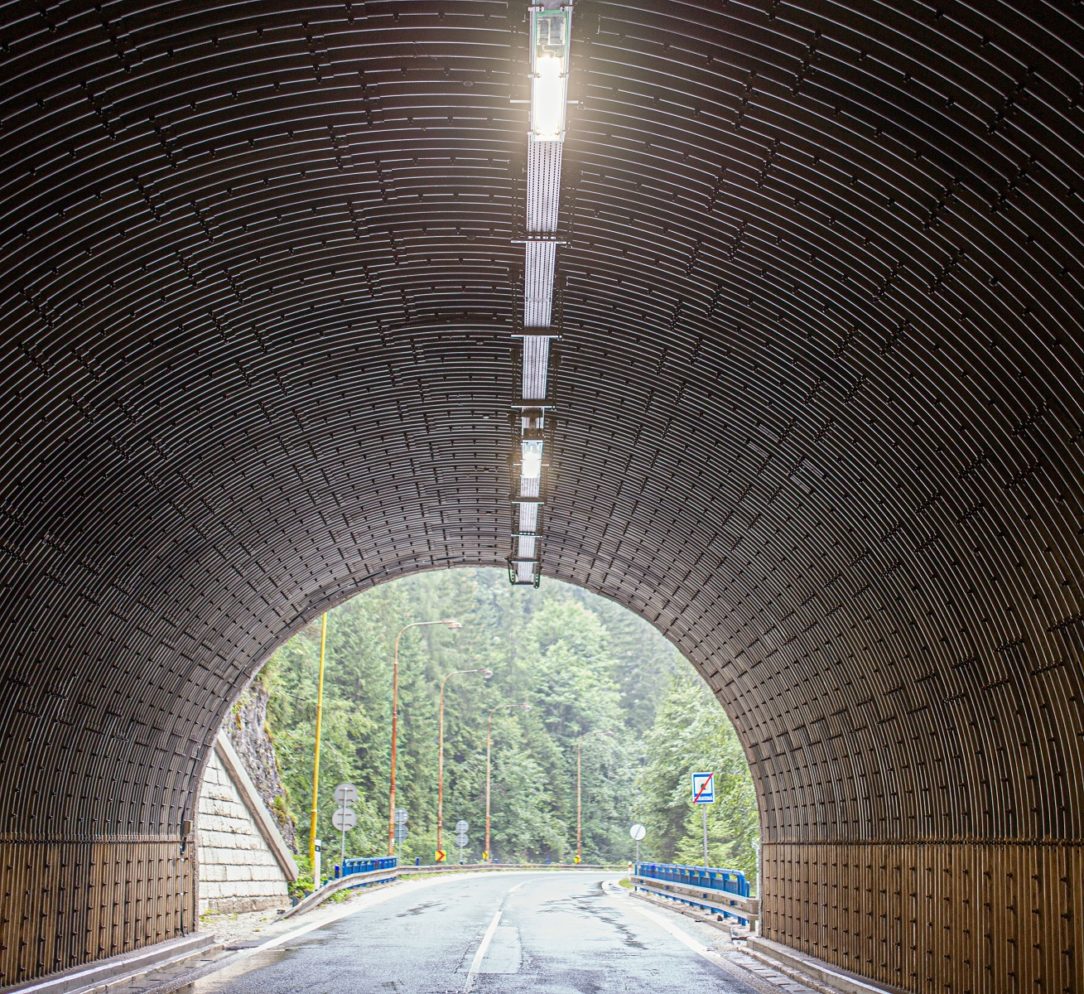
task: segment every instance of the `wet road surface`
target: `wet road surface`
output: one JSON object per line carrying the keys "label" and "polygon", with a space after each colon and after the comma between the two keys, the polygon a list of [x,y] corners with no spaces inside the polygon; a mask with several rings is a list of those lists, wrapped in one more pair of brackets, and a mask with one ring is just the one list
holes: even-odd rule
{"label": "wet road surface", "polygon": [[273,948],[256,950],[240,961],[183,988],[184,994],[390,994],[484,994],[491,992],[558,994],[710,992],[714,994],[754,994],[754,988],[730,976],[696,951],[697,941],[683,942],[657,913],[640,911],[640,901],[607,890],[604,881],[616,879],[615,875],[549,872],[448,878],[382,893],[379,903],[367,904],[364,896],[357,911]]}

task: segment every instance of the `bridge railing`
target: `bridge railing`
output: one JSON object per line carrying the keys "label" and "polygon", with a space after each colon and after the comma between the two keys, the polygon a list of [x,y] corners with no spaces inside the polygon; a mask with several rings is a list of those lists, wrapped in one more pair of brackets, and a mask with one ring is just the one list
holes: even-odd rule
{"label": "bridge railing", "polygon": [[719,868],[673,864],[636,863],[632,881],[635,890],[666,898],[710,914],[736,921],[748,927],[750,920],[758,916],[758,902],[752,898],[749,882],[741,871]]}
{"label": "bridge railing", "polygon": [[348,858],[343,861],[340,871],[339,876],[346,876],[363,873],[393,869],[398,867],[398,857],[392,856],[382,857],[364,857]]}

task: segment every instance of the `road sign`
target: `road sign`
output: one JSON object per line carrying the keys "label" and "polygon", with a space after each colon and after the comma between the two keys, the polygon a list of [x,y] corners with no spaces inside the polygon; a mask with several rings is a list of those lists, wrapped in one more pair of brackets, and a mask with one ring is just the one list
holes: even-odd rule
{"label": "road sign", "polygon": [[458,820],[455,826],[455,831],[458,833],[464,833],[468,831],[469,827],[469,823],[464,820]]}
{"label": "road sign", "polygon": [[710,804],[715,802],[714,789],[714,774],[710,772],[692,773],[692,796],[694,804]]}
{"label": "road sign", "polygon": [[352,783],[341,783],[334,789],[334,799],[340,807],[351,805],[357,800],[358,794],[357,789]]}
{"label": "road sign", "polygon": [[394,833],[394,837],[396,845],[401,845],[409,836],[409,830],[405,824],[400,823],[395,826]]}
{"label": "road sign", "polygon": [[481,858],[483,862],[488,862],[490,859],[490,854],[488,850],[482,852]]}
{"label": "road sign", "polygon": [[577,864],[581,863],[581,856],[577,855],[573,857],[573,861],[576,865]]}
{"label": "road sign", "polygon": [[357,823],[357,816],[353,809],[347,808],[338,808],[333,814],[333,824],[336,829],[344,832],[354,828]]}
{"label": "road sign", "polygon": [[395,813],[395,824],[405,824],[409,821],[409,817],[407,809],[403,808],[396,808]]}
{"label": "road sign", "polygon": [[457,833],[455,837],[456,843],[458,847],[462,848],[468,845],[469,839],[466,833]]}
{"label": "road sign", "polygon": [[630,828],[630,836],[633,840],[638,842],[644,839],[646,835],[646,828],[641,824],[632,824]]}
{"label": "road sign", "polygon": [[444,862],[446,859],[446,851],[439,849],[435,851],[435,862],[440,863]]}

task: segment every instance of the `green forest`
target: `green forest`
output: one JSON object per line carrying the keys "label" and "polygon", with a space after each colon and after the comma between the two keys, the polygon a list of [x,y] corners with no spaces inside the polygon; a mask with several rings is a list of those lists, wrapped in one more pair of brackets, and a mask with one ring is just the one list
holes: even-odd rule
{"label": "green forest", "polygon": [[[451,860],[478,860],[483,848],[487,723],[492,720],[492,856],[499,861],[571,861],[576,847],[576,752],[582,762],[582,846],[584,863],[631,860],[634,848],[628,829],[634,821],[646,825],[641,858],[696,863],[704,861],[700,813],[690,802],[690,772],[715,770],[717,803],[709,807],[709,861],[755,876],[758,824],[753,786],[740,745],[724,713],[690,665],[648,624],[621,606],[572,586],[546,580],[538,590],[511,587],[503,570],[460,569],[425,573],[381,585],[329,612],[321,745],[319,829],[329,864],[338,860],[340,834],[332,827],[334,785],[347,780],[358,787],[357,826],[346,834],[347,856],[383,854],[387,846],[392,654],[395,635],[407,623],[452,618],[463,624],[458,632],[441,625],[410,628],[401,636],[397,806],[407,809],[409,834],[399,849],[402,860],[432,862],[436,839],[438,687],[445,674],[489,668],[490,679],[478,672],[455,673],[445,684],[444,846]],[[284,784],[287,815],[296,823],[299,849],[307,848],[320,628],[318,620],[283,644],[257,678],[269,694],[268,727]],[[455,847],[454,824],[469,821],[469,844],[461,850]]]}

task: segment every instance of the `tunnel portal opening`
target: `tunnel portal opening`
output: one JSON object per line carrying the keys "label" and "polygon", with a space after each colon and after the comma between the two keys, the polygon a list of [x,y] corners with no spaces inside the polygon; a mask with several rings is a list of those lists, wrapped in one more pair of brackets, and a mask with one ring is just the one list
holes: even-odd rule
{"label": "tunnel portal opening", "polygon": [[[249,764],[265,803],[293,844],[306,878],[311,880],[310,841],[317,707],[321,711],[316,834],[322,843],[324,876],[344,857],[397,856],[404,865],[433,862],[437,851],[453,862],[623,864],[638,854],[657,862],[691,862],[733,869],[755,884],[759,822],[754,785],[736,733],[699,676],[653,628],[618,605],[556,580],[537,592],[509,586],[504,570],[429,571],[392,582],[340,605],[282,645],[230,709],[222,729]],[[705,864],[701,819],[679,787],[703,769],[714,774]],[[391,737],[396,739],[395,793],[391,794]],[[335,798],[336,786],[347,781],[353,788],[341,805]],[[637,822],[646,827],[641,846],[629,834]],[[342,830],[334,822],[339,808],[350,808],[341,818],[352,826]],[[393,691],[398,701],[396,727],[390,722]],[[320,678],[321,645],[325,648],[324,680]]]}

